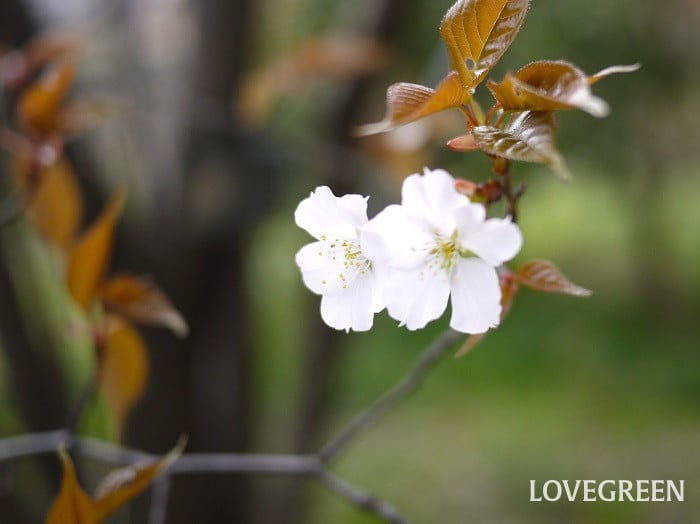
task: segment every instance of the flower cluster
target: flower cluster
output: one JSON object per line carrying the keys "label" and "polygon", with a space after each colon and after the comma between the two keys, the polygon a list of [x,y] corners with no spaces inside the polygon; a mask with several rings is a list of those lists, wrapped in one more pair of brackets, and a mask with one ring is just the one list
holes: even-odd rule
{"label": "flower cluster", "polygon": [[507,218],[486,218],[485,206],[471,201],[455,189],[455,180],[447,171],[425,169],[424,174],[412,174],[403,183],[401,204],[388,206],[371,220],[367,219],[367,198],[357,195],[335,196],[327,186],[319,187],[296,208],[295,217],[297,225],[311,234],[316,240],[300,249],[295,258],[305,284],[312,292],[321,295],[321,314],[325,323],[336,329],[363,331],[371,329],[374,314],[386,308],[390,316],[411,330],[420,329],[443,314],[450,298],[452,311],[450,326],[457,331],[473,334],[484,332],[499,324],[501,291],[496,268],[516,255],[523,243],[519,228]]}

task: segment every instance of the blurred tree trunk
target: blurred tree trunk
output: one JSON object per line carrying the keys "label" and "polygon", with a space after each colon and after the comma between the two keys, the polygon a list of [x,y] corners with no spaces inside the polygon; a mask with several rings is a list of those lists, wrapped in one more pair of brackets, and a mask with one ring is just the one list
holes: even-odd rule
{"label": "blurred tree trunk", "polygon": [[[128,435],[130,445],[161,452],[171,446],[181,431],[189,435],[188,452],[241,452],[249,448],[251,392],[250,365],[252,345],[243,267],[247,249],[247,230],[267,213],[266,195],[273,186],[268,179],[275,174],[250,156],[257,144],[233,120],[230,112],[232,91],[242,73],[249,29],[251,25],[249,0],[207,0],[196,3],[200,39],[191,107],[187,108],[184,152],[167,164],[183,166],[184,183],[181,201],[169,201],[174,208],[160,210],[137,236],[125,235],[127,252],[120,262],[155,275],[190,323],[190,337],[176,342],[170,334],[151,332],[148,337],[153,371],[147,397],[133,416]],[[177,478],[172,485],[168,509],[168,523],[196,523],[248,522],[250,477],[204,476]],[[145,507],[135,515],[135,522],[143,522]]]}

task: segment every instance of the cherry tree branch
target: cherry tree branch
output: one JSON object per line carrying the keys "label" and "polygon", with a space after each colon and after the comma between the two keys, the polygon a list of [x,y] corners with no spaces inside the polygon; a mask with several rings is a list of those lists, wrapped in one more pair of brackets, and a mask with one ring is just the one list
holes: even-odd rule
{"label": "cherry tree branch", "polygon": [[420,386],[424,378],[446,352],[458,339],[464,335],[453,330],[448,329],[420,355],[413,367],[400,381],[360,414],[323,447],[319,454],[320,459],[326,464],[336,456],[360,433],[383,417]]}
{"label": "cherry tree branch", "polygon": [[[360,509],[372,514],[388,524],[404,524],[408,521],[390,504],[334,475],[328,468],[328,463],[340,453],[360,434],[385,416],[420,386],[429,372],[463,334],[448,329],[419,356],[412,368],[400,379],[398,383],[356,417],[317,453],[311,454],[198,453],[183,454],[153,485],[149,524],[162,524],[165,520],[170,480],[171,475],[214,473],[224,473],[271,474],[308,477],[314,479],[327,488]],[[20,458],[55,452],[61,446],[69,447],[75,456],[122,466],[158,459],[157,455],[88,437],[76,436],[68,429],[28,434],[0,439],[0,463]]]}

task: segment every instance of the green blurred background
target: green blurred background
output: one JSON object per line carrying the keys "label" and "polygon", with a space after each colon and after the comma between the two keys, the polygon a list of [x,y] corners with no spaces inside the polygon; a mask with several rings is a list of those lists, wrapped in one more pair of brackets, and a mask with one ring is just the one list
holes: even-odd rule
{"label": "green blurred background", "polygon": [[[108,9],[91,4],[56,14],[40,1],[30,3],[44,27],[92,28],[83,84],[132,97],[136,108],[149,108],[147,118],[137,111],[78,141],[74,155],[90,165],[87,186],[98,203],[106,188],[129,179],[133,198],[119,236],[115,266],[153,274],[193,323],[190,343],[146,330],[153,364],[150,389],[123,440],[129,445],[162,452],[183,428],[193,435],[192,450],[284,452],[314,449],[400,378],[425,346],[445,328],[445,318],[418,334],[399,328],[383,312],[370,333],[332,334],[318,320],[318,299],[303,288],[292,256],[309,238],[293,224],[293,209],[316,185],[328,184],[337,192],[371,194],[370,211],[398,198],[401,177],[428,164],[480,182],[490,175],[486,157],[448,152],[443,143],[464,129],[458,111],[379,139],[351,139],[351,127],[383,117],[386,86],[399,80],[434,86],[447,71],[447,56],[436,29],[450,1],[290,0],[173,2],[132,2]],[[463,359],[444,358],[420,391],[349,448],[333,470],[388,501],[415,523],[687,523],[700,521],[700,205],[700,150],[696,125],[700,109],[700,5],[694,0],[655,2],[572,0],[549,2],[535,0],[517,39],[490,76],[495,79],[536,59],[567,59],[591,74],[612,64],[642,63],[640,72],[606,78],[593,91],[611,104],[612,114],[601,121],[581,112],[562,112],[557,140],[575,178],[572,184],[561,184],[544,166],[515,164],[515,179],[527,181],[519,219],[526,243],[515,264],[537,257],[551,260],[575,282],[595,292],[586,299],[521,291],[504,324]],[[312,483],[260,477],[240,487],[236,505],[225,518],[190,508],[172,512],[171,522],[371,523],[376,521]],[[685,479],[685,503],[529,503],[529,479]],[[361,74],[320,66],[291,76],[278,63],[314,40],[339,37],[379,39],[388,57]],[[0,380],[0,436],[61,425],[29,423],[10,378]],[[189,506],[223,507],[221,500],[206,502],[205,489],[194,481],[177,491]],[[3,475],[5,501],[25,489],[16,467]],[[114,522],[147,522],[138,504],[117,516]],[[81,373],[62,370],[67,405]],[[84,423],[84,431],[113,439],[102,423]],[[2,244],[6,253],[24,252],[17,237]],[[27,514],[15,500],[6,518]],[[145,247],[155,242],[167,246],[155,255]],[[482,86],[476,97],[488,105],[489,93]],[[0,373],[13,374],[12,366],[0,359]],[[48,505],[51,483],[37,497]],[[230,292],[229,298],[212,298],[211,291]],[[63,360],[85,365],[76,355]]]}

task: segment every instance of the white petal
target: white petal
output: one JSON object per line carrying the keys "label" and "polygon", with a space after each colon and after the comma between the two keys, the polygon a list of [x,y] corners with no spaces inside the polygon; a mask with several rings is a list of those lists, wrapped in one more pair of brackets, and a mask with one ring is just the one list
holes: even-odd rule
{"label": "white petal", "polygon": [[359,195],[347,195],[337,198],[327,186],[321,186],[299,204],[295,212],[295,220],[297,225],[304,229],[317,239],[331,238],[341,238],[352,239],[357,238],[357,229],[367,221],[366,209],[367,205],[367,199]]}
{"label": "white petal", "polygon": [[466,205],[462,205],[454,209],[453,216],[458,232],[458,238],[467,238],[473,233],[481,229],[485,220],[486,214],[485,207],[481,204],[475,203],[471,203]]}
{"label": "white petal", "polygon": [[430,234],[407,216],[405,207],[391,204],[360,229],[360,243],[363,254],[374,263],[390,266],[404,270],[419,269],[425,262],[426,252],[432,244],[432,238]]}
{"label": "white petal", "polygon": [[468,198],[455,190],[455,179],[443,169],[431,170],[426,168],[423,175],[414,174],[406,178],[402,187],[402,205],[407,208],[407,213],[415,219],[422,221],[435,233],[450,237],[454,229],[453,210],[458,206],[469,203]]}
{"label": "white petal", "polygon": [[446,309],[450,289],[446,273],[427,273],[416,271],[402,271],[383,268],[383,271],[379,273],[379,277],[382,281],[383,296],[390,316],[411,330],[421,329],[429,322],[440,317]]}
{"label": "white petal", "polygon": [[324,294],[321,300],[321,316],[326,324],[336,329],[362,331],[367,331],[372,327],[374,313],[384,308],[377,302],[376,283],[376,277],[372,271],[358,276],[347,288],[337,290],[331,293]]}
{"label": "white petal", "polygon": [[453,329],[464,333],[473,334],[482,333],[493,327],[497,326],[500,321],[501,305],[500,306],[501,292],[496,270],[480,259],[470,258],[458,260],[451,283],[451,294],[452,314],[450,325]]}
{"label": "white petal", "polygon": [[458,234],[460,247],[468,249],[494,267],[514,257],[522,246],[522,235],[517,225],[511,222],[509,217],[505,219],[495,218],[489,219],[476,227],[467,212],[461,208],[455,212],[458,224]]}
{"label": "white petal", "polygon": [[339,289],[344,285],[347,278],[346,271],[343,265],[344,257],[338,257],[328,242],[318,241],[303,246],[296,255],[295,260],[302,273],[302,277],[305,284],[311,291],[317,294],[327,293]]}

